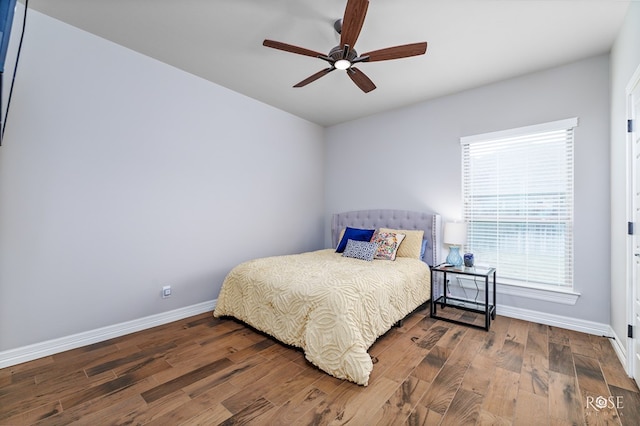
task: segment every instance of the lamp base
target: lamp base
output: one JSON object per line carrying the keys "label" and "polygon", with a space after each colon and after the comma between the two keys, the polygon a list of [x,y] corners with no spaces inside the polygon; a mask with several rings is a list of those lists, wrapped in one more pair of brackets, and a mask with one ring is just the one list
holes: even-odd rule
{"label": "lamp base", "polygon": [[449,253],[446,259],[446,263],[450,264],[457,267],[457,266],[461,266],[463,263],[463,259],[461,256],[459,251],[460,247],[456,246],[450,246]]}

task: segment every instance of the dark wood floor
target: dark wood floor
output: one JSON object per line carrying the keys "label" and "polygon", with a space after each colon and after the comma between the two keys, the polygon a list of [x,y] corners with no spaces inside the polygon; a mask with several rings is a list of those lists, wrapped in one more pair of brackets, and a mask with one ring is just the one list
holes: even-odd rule
{"label": "dark wood floor", "polygon": [[210,313],[0,370],[0,425],[125,424],[175,425],[180,424],[272,424],[293,425],[321,424],[500,425],[523,425],[640,424],[640,395],[635,383],[625,375],[608,339],[499,316],[488,332],[431,319],[423,308],[406,319],[402,327],[393,329],[369,349],[375,363],[368,388],[330,377],[305,361],[303,354],[230,319],[214,319]]}

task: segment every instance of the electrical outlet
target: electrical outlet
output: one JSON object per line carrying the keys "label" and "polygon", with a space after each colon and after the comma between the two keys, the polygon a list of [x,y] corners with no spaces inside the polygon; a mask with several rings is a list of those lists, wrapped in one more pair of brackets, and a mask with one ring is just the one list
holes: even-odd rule
{"label": "electrical outlet", "polygon": [[163,286],[162,291],[162,298],[166,298],[170,297],[172,293],[171,286]]}

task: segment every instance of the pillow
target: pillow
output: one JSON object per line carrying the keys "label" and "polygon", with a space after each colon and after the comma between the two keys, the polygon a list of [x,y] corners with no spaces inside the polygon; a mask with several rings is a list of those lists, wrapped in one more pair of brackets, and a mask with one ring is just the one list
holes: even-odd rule
{"label": "pillow", "polygon": [[380,228],[378,232],[397,233],[403,234],[406,236],[399,248],[397,254],[398,257],[407,257],[421,259],[420,255],[422,243],[424,236],[424,230],[402,230],[386,228]]}
{"label": "pillow", "polygon": [[350,239],[347,242],[345,249],[342,256],[347,257],[368,261],[372,261],[378,249],[378,245],[375,243],[363,241],[357,241]]}
{"label": "pillow", "polygon": [[344,252],[347,243],[349,239],[356,241],[364,241],[369,242],[371,239],[376,229],[365,229],[353,228],[347,227],[340,241],[336,250],[337,253],[341,253]]}
{"label": "pillow", "polygon": [[426,251],[428,244],[428,240],[422,240],[421,248],[420,259],[424,261],[424,257],[426,253]]}
{"label": "pillow", "polygon": [[378,249],[374,258],[384,260],[395,260],[397,251],[401,243],[406,236],[403,234],[387,232],[376,232],[372,238],[371,242],[378,244]]}

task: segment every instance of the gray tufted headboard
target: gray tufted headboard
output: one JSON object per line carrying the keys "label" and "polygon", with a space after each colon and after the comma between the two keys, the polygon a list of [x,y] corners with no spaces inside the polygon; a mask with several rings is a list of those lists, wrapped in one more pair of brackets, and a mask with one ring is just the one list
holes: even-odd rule
{"label": "gray tufted headboard", "polygon": [[425,230],[424,237],[428,242],[426,251],[423,260],[431,266],[438,265],[441,261],[441,218],[439,214],[431,212],[417,212],[401,210],[379,209],[381,210],[368,210],[356,211],[334,214],[332,217],[331,232],[333,247],[337,246],[340,233],[342,229],[348,226],[350,227],[370,229],[384,227],[397,229],[416,230]]}

